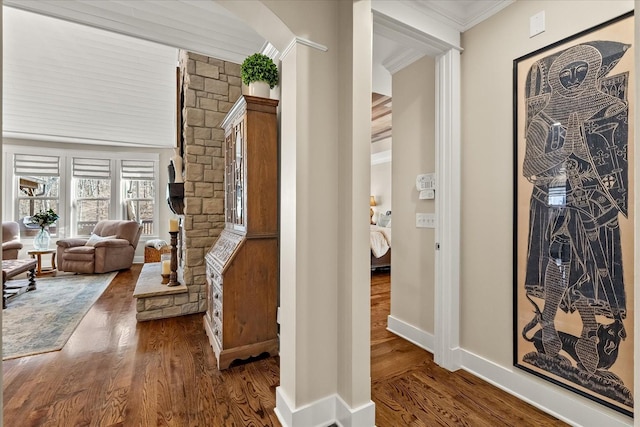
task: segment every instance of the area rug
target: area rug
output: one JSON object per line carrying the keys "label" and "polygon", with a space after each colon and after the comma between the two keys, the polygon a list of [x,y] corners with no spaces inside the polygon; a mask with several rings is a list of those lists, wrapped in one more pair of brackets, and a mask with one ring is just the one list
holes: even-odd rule
{"label": "area rug", "polygon": [[[60,350],[65,344],[87,312],[104,291],[117,273],[86,275],[60,275],[56,277],[44,277],[36,279],[37,289],[20,295],[11,301],[3,312],[3,331],[2,340],[3,360]],[[18,284],[22,279],[8,281],[12,286]]]}

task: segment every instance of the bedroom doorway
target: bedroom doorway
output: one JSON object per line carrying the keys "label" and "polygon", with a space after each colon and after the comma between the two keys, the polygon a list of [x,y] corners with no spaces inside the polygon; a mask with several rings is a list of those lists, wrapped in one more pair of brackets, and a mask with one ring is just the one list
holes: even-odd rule
{"label": "bedroom doorway", "polygon": [[[398,12],[373,5],[374,37],[374,56],[379,39],[397,44],[395,59],[386,61],[385,68],[390,73],[393,102],[390,158],[392,181],[392,229],[394,241],[391,264],[391,300],[387,326],[389,330],[433,353],[437,363],[451,371],[459,368],[454,354],[459,342],[459,271],[456,267],[459,259],[460,187],[459,147],[460,143],[459,120],[459,51],[457,47],[440,40],[427,29],[419,29],[403,23]],[[420,199],[420,193],[416,187],[417,175],[434,173],[437,186],[432,199]],[[434,228],[417,227],[417,214],[427,214],[435,220]],[[372,64],[375,90],[377,64]]]}

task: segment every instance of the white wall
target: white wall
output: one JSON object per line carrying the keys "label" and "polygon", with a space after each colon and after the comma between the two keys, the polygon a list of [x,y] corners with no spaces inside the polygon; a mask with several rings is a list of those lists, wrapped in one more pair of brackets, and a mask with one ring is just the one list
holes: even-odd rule
{"label": "white wall", "polygon": [[392,184],[391,161],[371,165],[371,189],[370,194],[375,196],[376,204],[377,205],[373,207],[374,213],[373,221],[377,222],[378,215],[392,209],[391,205],[392,195]]}
{"label": "white wall", "polygon": [[[462,137],[461,300],[461,346],[491,366],[492,374],[503,372],[488,379],[504,384],[513,381],[508,387],[518,388],[523,381],[542,385],[539,390],[549,390],[546,394],[556,396],[555,401],[570,399],[571,405],[563,407],[558,414],[579,423],[599,422],[592,415],[604,414],[610,417],[605,425],[631,424],[631,420],[556,386],[542,382],[513,368],[512,318],[513,314],[512,247],[513,194],[512,73],[514,59],[622,14],[633,9],[633,1],[611,1],[519,1],[463,34],[462,77]],[[529,39],[529,17],[545,10],[546,32]]]}
{"label": "white wall", "polygon": [[176,71],[177,49],[167,46],[17,9],[5,7],[3,31],[5,37],[4,54],[4,119],[3,136],[47,141],[82,142],[91,144],[171,147],[175,146],[176,90]]}
{"label": "white wall", "polygon": [[423,228],[417,229],[415,225],[415,213],[435,213],[435,202],[431,200],[419,200],[415,184],[416,175],[435,171],[435,62],[433,58],[425,57],[393,74],[393,120],[392,169],[392,228],[393,234],[391,280],[391,316],[427,333],[433,334],[434,326],[433,308],[434,300],[434,254],[435,230]]}

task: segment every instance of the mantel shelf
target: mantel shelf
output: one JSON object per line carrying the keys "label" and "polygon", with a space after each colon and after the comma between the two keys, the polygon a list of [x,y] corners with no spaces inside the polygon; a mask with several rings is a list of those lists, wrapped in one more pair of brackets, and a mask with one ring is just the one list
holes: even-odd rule
{"label": "mantel shelf", "polygon": [[161,265],[160,261],[155,263],[145,263],[140,274],[133,293],[134,298],[145,298],[168,295],[187,293],[189,288],[185,285],[180,269],[178,272],[178,280],[181,284],[177,286],[170,287],[161,283]]}

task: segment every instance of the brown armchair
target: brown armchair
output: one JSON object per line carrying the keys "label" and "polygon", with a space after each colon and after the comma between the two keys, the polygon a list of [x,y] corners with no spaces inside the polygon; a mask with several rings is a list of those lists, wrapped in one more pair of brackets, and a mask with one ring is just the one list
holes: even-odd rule
{"label": "brown armchair", "polygon": [[19,252],[23,247],[23,245],[20,241],[20,227],[18,223],[13,221],[2,221],[2,260],[17,259]]}
{"label": "brown armchair", "polygon": [[78,238],[62,239],[57,241],[57,257],[58,269],[62,271],[84,273],[101,273],[131,268],[135,252],[142,230],[141,226],[137,221],[104,220],[97,223],[90,238]]}

